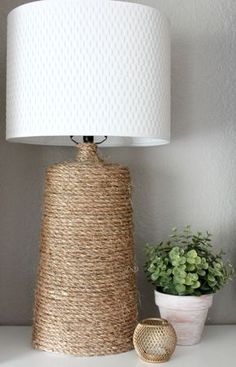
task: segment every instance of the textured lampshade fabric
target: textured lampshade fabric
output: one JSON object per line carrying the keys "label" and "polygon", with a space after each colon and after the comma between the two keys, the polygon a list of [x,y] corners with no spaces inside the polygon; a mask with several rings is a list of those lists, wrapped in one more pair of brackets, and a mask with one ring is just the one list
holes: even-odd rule
{"label": "textured lampshade fabric", "polygon": [[105,135],[109,136],[104,146],[148,146],[168,143],[170,136],[170,49],[169,24],[165,17],[156,9],[138,4],[107,0],[47,0],[25,4],[13,10],[8,17],[7,84],[7,141],[53,145],[72,145],[69,135],[74,135],[79,141],[83,135],[93,135],[97,141]]}

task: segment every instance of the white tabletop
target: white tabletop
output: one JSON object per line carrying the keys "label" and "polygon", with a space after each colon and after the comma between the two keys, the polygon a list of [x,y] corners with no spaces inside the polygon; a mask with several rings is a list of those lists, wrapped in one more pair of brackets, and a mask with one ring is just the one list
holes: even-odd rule
{"label": "white tabletop", "polygon": [[[134,351],[116,355],[101,357],[88,357],[84,358],[64,355],[33,350],[31,347],[31,327],[0,326],[0,365],[8,367],[65,367],[135,367],[146,367],[151,365],[140,361]],[[175,352],[170,361],[166,365],[174,367],[232,367],[236,367],[236,325],[223,325],[221,326],[209,326],[205,328],[205,334],[201,343],[195,346],[181,347],[177,347]]]}

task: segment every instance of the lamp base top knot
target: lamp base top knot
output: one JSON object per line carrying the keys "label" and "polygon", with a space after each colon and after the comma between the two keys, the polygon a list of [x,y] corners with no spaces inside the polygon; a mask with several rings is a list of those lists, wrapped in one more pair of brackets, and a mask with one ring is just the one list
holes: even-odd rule
{"label": "lamp base top knot", "polygon": [[82,143],[77,145],[77,149],[76,160],[80,162],[97,162],[101,161],[101,158],[98,156],[97,151],[97,145],[93,143]]}

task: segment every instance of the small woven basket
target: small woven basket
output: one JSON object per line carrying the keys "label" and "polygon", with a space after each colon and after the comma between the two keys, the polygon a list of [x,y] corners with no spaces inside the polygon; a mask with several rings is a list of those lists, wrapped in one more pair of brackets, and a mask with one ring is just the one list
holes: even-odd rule
{"label": "small woven basket", "polygon": [[155,318],[149,318],[145,319],[138,324],[134,332],[133,339],[133,343],[136,351],[138,355],[143,361],[152,363],[156,363],[165,362],[169,360],[175,349],[177,340],[175,331],[173,327],[167,320]]}

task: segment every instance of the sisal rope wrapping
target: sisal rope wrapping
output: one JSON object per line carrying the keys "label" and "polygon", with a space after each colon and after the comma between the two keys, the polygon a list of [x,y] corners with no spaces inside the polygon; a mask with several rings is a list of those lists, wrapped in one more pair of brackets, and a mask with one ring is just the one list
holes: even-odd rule
{"label": "sisal rope wrapping", "polygon": [[132,208],[130,194],[131,188],[129,170],[119,165],[105,163],[96,155],[96,144],[80,144],[78,148],[77,160],[73,162],[66,162],[50,166],[46,177],[43,222],[41,237],[40,259],[35,299],[33,334],[33,347],[44,350],[62,352],[82,356],[113,354],[127,351],[133,348],[132,337],[137,317],[137,296],[134,266]]}

